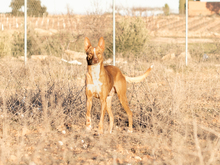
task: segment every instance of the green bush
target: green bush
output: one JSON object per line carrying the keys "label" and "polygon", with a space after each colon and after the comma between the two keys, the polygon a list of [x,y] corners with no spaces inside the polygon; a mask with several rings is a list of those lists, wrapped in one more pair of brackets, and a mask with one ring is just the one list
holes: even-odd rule
{"label": "green bush", "polygon": [[[120,53],[124,55],[128,53],[135,54],[137,55],[138,54],[142,52],[145,44],[149,39],[149,36],[148,31],[146,28],[146,24],[142,18],[140,17],[136,17],[134,18],[125,18],[120,20],[116,22],[116,39],[115,37],[116,43],[116,53]],[[113,41],[112,37],[113,35],[113,31],[109,32],[105,38],[106,42],[106,51],[105,53],[106,57],[110,57],[112,54]]]}
{"label": "green bush", "polygon": [[45,52],[47,53],[45,54],[61,57],[61,56],[63,52],[63,50],[67,48],[67,46],[72,38],[71,32],[70,34],[68,31],[61,31],[61,32],[54,34],[50,36],[44,36],[40,39],[44,40],[44,42],[42,46],[43,47]]}
{"label": "green bush", "polygon": [[15,31],[12,36],[13,37],[12,46],[11,51],[12,49],[12,55],[15,57],[22,56],[24,53],[24,33]]}
{"label": "green bush", "polygon": [[[35,32],[34,31],[32,28],[28,28],[27,37],[27,56],[29,57],[32,55],[48,55],[61,56],[66,46],[69,42],[71,39],[71,34],[67,32],[60,32],[56,34],[51,35],[43,36]],[[24,32],[23,30],[21,31],[17,31],[13,33],[12,49],[12,54],[14,57],[23,56],[24,54]]]}
{"label": "green bush", "polygon": [[[39,45],[41,45],[41,41],[38,35],[34,33],[34,31],[30,29],[29,29],[27,33],[27,54],[29,58],[31,56],[29,55],[38,54],[42,54],[43,50],[43,48]],[[11,47],[12,53],[12,54],[14,57],[23,56],[24,54],[24,31],[22,30],[20,31],[15,31],[12,35],[13,39],[12,44],[12,49]]]}
{"label": "green bush", "polygon": [[6,33],[0,33],[0,58],[1,58],[5,56],[10,55],[11,50],[10,47],[10,34]]}

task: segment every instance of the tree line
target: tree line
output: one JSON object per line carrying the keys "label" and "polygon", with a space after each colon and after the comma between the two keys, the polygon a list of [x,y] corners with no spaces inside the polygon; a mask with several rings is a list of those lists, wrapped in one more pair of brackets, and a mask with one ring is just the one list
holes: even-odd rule
{"label": "tree line", "polygon": [[[27,12],[28,16],[43,16],[45,13],[46,15],[48,14],[47,9],[46,7],[41,5],[41,1],[39,0],[27,0]],[[24,5],[24,0],[12,0],[10,6],[8,6],[12,8],[12,10],[11,14],[15,16],[23,16],[24,14],[23,10],[22,12],[22,8]],[[180,14],[184,14],[185,12],[185,6],[186,0],[179,0],[179,12]],[[169,15],[170,11],[168,4],[164,4],[166,5],[161,9],[163,10],[165,15]],[[194,1],[192,0],[187,0],[190,1]],[[201,0],[197,0],[195,1],[199,1]]]}
{"label": "tree line", "polygon": [[[46,7],[41,5],[41,1],[39,0],[27,0],[27,12],[28,16],[43,16],[45,13],[47,16],[48,12],[47,14],[47,9]],[[11,14],[15,16],[23,16],[24,14],[23,10],[22,12],[22,7],[24,7],[24,0],[12,0],[10,6],[8,6],[12,8],[12,10]]]}

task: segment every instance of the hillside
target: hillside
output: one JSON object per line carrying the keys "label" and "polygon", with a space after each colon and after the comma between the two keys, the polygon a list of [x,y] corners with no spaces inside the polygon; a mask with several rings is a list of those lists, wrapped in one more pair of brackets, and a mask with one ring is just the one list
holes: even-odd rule
{"label": "hillside", "polygon": [[[50,29],[57,30],[71,30],[76,33],[83,33],[88,32],[88,29],[93,29],[101,30],[99,29],[112,30],[112,15],[95,16],[89,15],[85,16],[79,15],[57,15],[59,16],[37,17],[29,17],[28,22],[29,26],[46,30]],[[175,15],[171,15],[169,16],[159,16],[145,17],[146,25],[147,29],[150,31],[152,36],[167,37],[185,37],[185,16]],[[196,38],[205,38],[220,37],[220,17],[216,16],[209,17],[207,16],[198,16],[196,17],[189,17],[188,21],[189,37]],[[22,27],[24,22],[24,18],[8,17],[7,15],[3,15],[0,22],[2,29],[6,30],[17,29]],[[116,20],[120,20],[128,17],[120,16],[116,15]]]}

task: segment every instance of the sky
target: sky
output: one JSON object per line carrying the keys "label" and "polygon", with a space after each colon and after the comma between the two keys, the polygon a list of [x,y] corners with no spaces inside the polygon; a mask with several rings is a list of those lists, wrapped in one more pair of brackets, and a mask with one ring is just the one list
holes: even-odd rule
{"label": "sky", "polygon": [[[102,10],[100,11],[106,12],[104,11],[109,11],[112,4],[112,0],[41,0],[41,4],[47,7],[47,11],[51,14],[66,14],[67,12],[67,5],[70,10],[71,10],[76,14],[86,14],[89,12],[93,12],[93,11],[98,8]],[[162,7],[167,3],[172,11],[176,13],[178,13],[179,4],[179,0],[115,0],[116,5],[119,6],[126,7],[124,8],[131,7]],[[0,5],[0,13],[9,12],[11,12],[11,8],[8,6],[10,6],[11,0],[1,0]],[[214,2],[216,1],[220,2],[220,0],[200,0],[202,1],[206,1],[206,2],[210,1]]]}

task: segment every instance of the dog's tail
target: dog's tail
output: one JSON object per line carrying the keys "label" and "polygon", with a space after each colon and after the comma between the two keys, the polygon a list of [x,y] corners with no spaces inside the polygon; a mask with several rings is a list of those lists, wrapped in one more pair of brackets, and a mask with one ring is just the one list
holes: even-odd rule
{"label": "dog's tail", "polygon": [[137,83],[142,81],[148,76],[150,72],[153,67],[153,65],[151,65],[151,66],[143,75],[135,77],[129,77],[124,75],[125,78],[127,82],[132,83]]}

